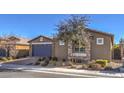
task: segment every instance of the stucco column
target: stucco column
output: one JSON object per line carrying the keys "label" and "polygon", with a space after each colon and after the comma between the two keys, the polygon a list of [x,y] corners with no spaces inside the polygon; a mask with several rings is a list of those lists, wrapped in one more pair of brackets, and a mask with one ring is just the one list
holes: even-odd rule
{"label": "stucco column", "polygon": [[86,45],[86,52],[87,56],[85,60],[90,61],[91,59],[91,44],[90,41],[87,47]]}
{"label": "stucco column", "polygon": [[72,45],[69,41],[68,46],[68,59],[70,59],[72,54]]}
{"label": "stucco column", "polygon": [[29,52],[29,56],[32,57],[32,42],[30,45]]}

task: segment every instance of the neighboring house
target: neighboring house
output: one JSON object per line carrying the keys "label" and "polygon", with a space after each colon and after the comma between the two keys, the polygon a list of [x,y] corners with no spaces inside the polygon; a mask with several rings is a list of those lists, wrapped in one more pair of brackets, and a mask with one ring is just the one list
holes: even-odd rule
{"label": "neighboring house", "polygon": [[0,38],[0,57],[5,57],[7,54],[6,45],[5,47],[6,41],[6,40],[2,38]]}
{"label": "neighboring house", "polygon": [[91,36],[88,38],[90,39],[89,46],[85,47],[81,47],[81,51],[82,52],[78,53],[78,46],[73,47],[75,46],[72,45],[74,44],[70,45],[66,42],[61,41],[56,38],[52,39],[48,37],[43,36],[39,36],[29,41],[29,42],[31,46],[30,55],[33,56],[40,56],[38,57],[46,56],[51,57],[49,56],[54,56],[60,59],[66,59],[70,57],[75,57],[80,59],[89,60],[104,59],[111,60],[112,58],[112,49],[114,42],[114,35],[112,35],[112,34],[99,31],[90,29],[86,29],[87,31],[88,32],[89,32]]}
{"label": "neighboring house", "polygon": [[120,42],[120,46],[121,54],[121,58],[124,58],[124,39],[121,39]]}
{"label": "neighboring house", "polygon": [[[30,48],[28,43],[29,39],[15,36],[10,36],[6,38],[2,38],[1,41],[0,46],[1,44],[0,57],[1,56],[5,56],[20,57],[24,57],[29,56],[29,48]],[[1,51],[2,50],[4,50],[4,53],[2,52]]]}

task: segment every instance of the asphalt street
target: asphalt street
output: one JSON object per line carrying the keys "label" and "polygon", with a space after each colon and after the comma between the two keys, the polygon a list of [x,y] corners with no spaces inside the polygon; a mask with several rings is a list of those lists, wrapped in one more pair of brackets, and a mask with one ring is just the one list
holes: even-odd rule
{"label": "asphalt street", "polygon": [[54,73],[56,74],[52,73],[49,73],[45,72],[47,73],[43,72],[36,72],[22,71],[9,71],[11,72],[7,71],[3,71],[5,72],[0,72],[0,78],[87,78],[90,76],[84,75],[80,76],[76,75],[62,74],[58,74]]}

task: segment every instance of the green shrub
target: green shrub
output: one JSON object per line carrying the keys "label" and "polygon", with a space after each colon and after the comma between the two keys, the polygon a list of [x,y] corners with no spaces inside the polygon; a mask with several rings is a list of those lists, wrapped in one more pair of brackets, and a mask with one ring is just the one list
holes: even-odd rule
{"label": "green shrub", "polygon": [[41,62],[45,60],[44,56],[43,58],[41,57],[42,58],[38,58],[38,59],[35,63],[35,65],[40,65]]}
{"label": "green shrub", "polygon": [[107,65],[110,61],[108,60],[96,60],[96,63],[101,65],[102,67],[106,67]]}
{"label": "green shrub", "polygon": [[43,61],[47,58],[44,57],[42,57],[37,60],[39,61]]}
{"label": "green shrub", "polygon": [[57,57],[53,57],[52,60],[53,61],[58,61],[58,58]]}
{"label": "green shrub", "polygon": [[62,62],[66,62],[66,59],[62,59]]}
{"label": "green shrub", "polygon": [[49,63],[49,58],[47,57],[44,58],[46,59],[39,64],[42,66],[47,66]]}
{"label": "green shrub", "polygon": [[56,66],[57,62],[52,60],[51,63],[52,64],[55,66]]}

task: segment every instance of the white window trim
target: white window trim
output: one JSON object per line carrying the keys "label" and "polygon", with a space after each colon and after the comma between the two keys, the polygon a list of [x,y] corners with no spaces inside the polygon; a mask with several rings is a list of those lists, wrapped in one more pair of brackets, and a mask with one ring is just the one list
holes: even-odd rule
{"label": "white window trim", "polygon": [[73,53],[70,55],[74,56],[79,57],[86,57],[88,55],[85,53]]}
{"label": "white window trim", "polygon": [[59,40],[59,45],[61,46],[65,45],[65,42],[61,40]]}
{"label": "white window trim", "polygon": [[[104,38],[96,38],[96,44],[99,45],[104,45]],[[99,40],[103,40],[102,41],[100,44]]]}

